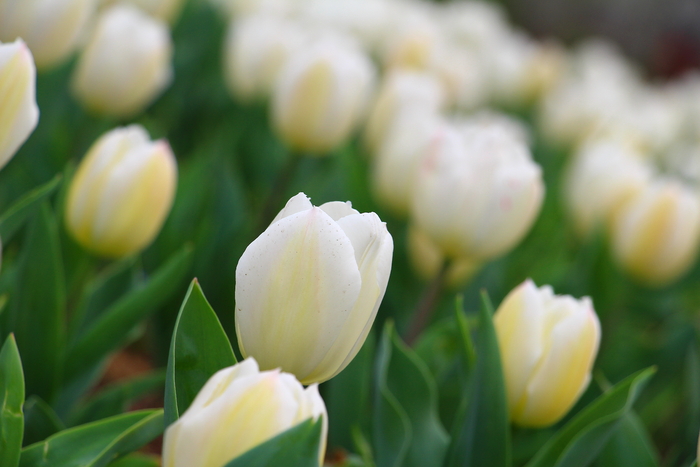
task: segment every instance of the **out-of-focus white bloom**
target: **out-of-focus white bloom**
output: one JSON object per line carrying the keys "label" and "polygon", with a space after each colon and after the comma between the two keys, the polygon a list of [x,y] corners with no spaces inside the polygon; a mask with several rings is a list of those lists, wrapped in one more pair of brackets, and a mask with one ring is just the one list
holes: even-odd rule
{"label": "out-of-focus white bloom", "polygon": [[450,40],[455,41],[459,46],[477,49],[482,49],[498,41],[501,36],[510,32],[511,28],[506,19],[505,11],[497,3],[480,1],[449,2],[438,10],[439,21]]}
{"label": "out-of-focus white bloom", "polygon": [[267,14],[281,16],[292,16],[299,12],[299,6],[307,0],[210,0],[208,1],[222,12],[227,18],[242,17],[247,15],[260,14]]}
{"label": "out-of-focus white bloom", "polygon": [[467,136],[474,132],[483,130],[491,132],[495,137],[499,134],[504,138],[509,138],[528,147],[532,145],[532,136],[529,129],[525,123],[511,115],[491,110],[482,110],[473,114],[467,118],[458,119],[454,120],[458,129],[462,129]]}
{"label": "out-of-focus white bloom", "polygon": [[293,375],[275,370],[260,372],[255,359],[249,358],[244,361],[215,373],[207,382],[189,407],[178,420],[168,427],[164,436],[163,467],[220,467],[255,447],[308,419],[323,417],[320,445],[319,466],[324,460],[328,422],[326,408],[315,384],[305,389]]}
{"label": "out-of-focus white bloom", "polygon": [[132,5],[118,4],[104,11],[101,15],[90,39],[77,64],[73,79],[73,92],[83,105],[94,112],[121,117],[129,117],[140,112],[154,100],[172,80],[172,68],[170,62],[172,54],[172,44],[167,26],[161,21],[153,19]]}
{"label": "out-of-focus white bloom", "polygon": [[418,111],[404,113],[397,118],[384,139],[373,161],[371,180],[373,192],[378,201],[396,215],[404,217],[408,215],[413,197],[417,172],[422,160],[429,152],[431,145],[436,144],[442,137],[441,132],[445,130],[447,123],[436,113]]}
{"label": "out-of-focus white bloom", "polygon": [[177,163],[168,143],[163,140],[151,142],[148,134],[141,126],[134,125],[116,129],[105,134],[92,146],[79,166],[71,183],[66,203],[65,218],[67,228],[77,242],[90,251],[109,257],[122,257],[144,249],[155,238],[168,214],[174,198],[177,181]]}
{"label": "out-of-focus white bloom", "polygon": [[292,198],[264,232],[250,244],[239,260],[236,271],[236,327],[239,345],[243,355],[254,357],[264,369],[280,368],[294,374],[304,384],[327,381],[344,369],[359,351],[369,332],[386,289],[391,268],[393,241],[383,222],[373,213],[361,213],[351,208],[350,203],[332,202],[314,208],[305,194],[301,193]]}
{"label": "out-of-focus white bloom", "polygon": [[487,67],[485,67],[480,55],[468,48],[461,48],[444,45],[435,48],[428,66],[429,71],[439,77],[446,92],[447,102],[450,106],[462,111],[472,111],[485,105],[491,96],[491,85]]}
{"label": "out-of-focus white bloom", "polygon": [[650,183],[639,193],[618,209],[612,223],[612,247],[614,257],[625,270],[638,279],[652,286],[662,286],[671,283],[688,271],[695,261],[700,241],[700,197],[696,191],[688,188],[676,180],[658,179]]}
{"label": "out-of-focus white bloom", "polygon": [[475,124],[471,131],[464,127],[443,131],[440,138],[435,140],[418,170],[412,208],[414,223],[432,239],[448,258],[468,257],[483,261],[499,256],[514,247],[528,231],[538,214],[543,199],[544,189],[540,167],[532,160],[526,144],[501,129],[485,127]]}
{"label": "out-of-focus white bloom", "polygon": [[652,169],[645,160],[645,156],[630,144],[617,140],[602,140],[588,142],[577,152],[569,168],[564,188],[566,202],[576,228],[581,235],[587,236],[597,227],[607,223],[622,204],[644,188],[652,176]]}
{"label": "out-of-focus white bloom", "polygon": [[303,30],[303,26],[299,23],[276,16],[266,15],[253,15],[242,17],[230,23],[225,49],[225,72],[229,89],[238,98],[244,101],[250,101],[269,96],[282,68],[291,54],[299,51],[310,39],[309,34]]}
{"label": "out-of-focus white bloom", "polygon": [[31,52],[20,38],[19,39],[12,43],[4,44],[0,43],[0,103],[0,156],[0,168],[4,167],[34,130],[38,122],[39,116],[39,111],[36,101],[36,71]]}
{"label": "out-of-focus white bloom", "polygon": [[663,172],[667,173],[694,186],[700,187],[700,141],[685,141],[681,140],[669,149],[658,154],[658,160]]}
{"label": "out-of-focus white bloom", "polygon": [[629,128],[630,113],[634,111],[642,84],[638,71],[611,46],[604,42],[591,41],[584,44],[571,56],[569,72],[545,98],[541,106],[540,126],[544,136],[554,143],[567,146],[575,145],[596,132],[608,132],[609,125],[624,125]]}
{"label": "out-of-focus white bloom", "polygon": [[[445,258],[441,251],[427,235],[414,226],[410,226],[408,232],[408,248],[409,258],[415,272],[423,279],[427,281],[432,279],[439,273],[445,262]],[[467,283],[481,268],[481,264],[469,258],[460,258],[452,260],[446,273],[445,282],[448,287],[452,289],[458,289]]]}
{"label": "out-of-focus white bloom", "polygon": [[0,0],[0,41],[12,41],[19,37],[23,39],[31,50],[37,67],[41,70],[54,66],[69,56],[76,48],[80,37],[95,8],[95,0]]}
{"label": "out-of-focus white bloom", "polygon": [[445,101],[445,94],[442,86],[436,77],[428,73],[418,71],[402,70],[396,70],[386,76],[377,94],[365,128],[365,140],[370,151],[377,151],[396,118],[404,113],[417,112],[429,114],[436,113],[442,109]]}
{"label": "out-of-focus white bloom", "polygon": [[272,119],[274,127],[285,143],[294,149],[318,155],[324,155],[344,142],[358,125],[366,110],[373,87],[375,76],[375,70],[370,60],[350,37],[327,35],[320,38],[310,46],[290,57],[281,71],[272,96]]}
{"label": "out-of-focus white bloom", "polygon": [[387,29],[395,21],[400,10],[395,1],[391,0],[297,0],[300,4],[300,11],[298,15],[301,20],[319,28],[327,28],[350,34],[357,38],[365,48],[372,51],[376,50]]}
{"label": "out-of-focus white bloom", "polygon": [[109,5],[120,2],[124,2],[132,4],[138,7],[151,16],[167,22],[172,23],[178,18],[185,4],[186,0],[102,0],[103,5]]}
{"label": "out-of-focus white bloom", "polygon": [[445,39],[437,22],[434,18],[432,6],[428,3],[410,2],[404,2],[396,12],[392,22],[388,24],[383,36],[380,41],[380,54],[383,65],[388,69],[397,68],[407,68],[419,70],[426,70],[434,58],[437,49],[442,46]]}
{"label": "out-of-focus white bloom", "polygon": [[681,113],[683,125],[681,131],[683,137],[691,139],[700,140],[700,71],[694,70],[666,85],[663,91],[673,102],[677,110]]}
{"label": "out-of-focus white bloom", "polygon": [[588,297],[577,300],[570,296],[556,296],[550,286],[538,288],[531,280],[527,280],[508,294],[493,316],[502,360],[511,420],[518,425],[532,427],[544,427],[554,424],[568,412],[588,386],[591,378],[591,371],[599,346],[601,330],[598,318]]}

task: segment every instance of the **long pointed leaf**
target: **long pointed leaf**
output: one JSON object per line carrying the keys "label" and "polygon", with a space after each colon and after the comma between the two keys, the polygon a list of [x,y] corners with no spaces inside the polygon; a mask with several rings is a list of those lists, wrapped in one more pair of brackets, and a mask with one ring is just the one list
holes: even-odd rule
{"label": "long pointed leaf", "polygon": [[178,316],[173,333],[169,355],[166,377],[165,400],[165,418],[166,426],[174,422],[189,406],[209,378],[219,370],[235,364],[236,359],[229,341],[214,311],[207,301],[197,280],[195,278],[189,287]]}
{"label": "long pointed leaf", "polygon": [[452,433],[452,441],[445,465],[449,467],[508,467],[511,463],[510,430],[505,386],[496,332],[492,321],[493,307],[487,295],[483,292],[478,324],[472,337],[468,321],[461,310],[457,309],[457,319],[463,340],[465,365],[467,380],[462,401]]}
{"label": "long pointed leaf", "polygon": [[22,451],[19,467],[101,467],[106,466],[117,457],[135,451],[162,433],[162,410],[145,410],[125,414],[60,432],[44,441],[29,446]]}
{"label": "long pointed leaf", "polygon": [[56,177],[47,183],[34,189],[23,196],[6,210],[0,217],[0,237],[4,242],[8,242],[29,217],[33,214],[40,204],[43,201],[55,191],[61,180],[61,175],[57,175]]}
{"label": "long pointed leaf", "polygon": [[0,467],[17,467],[22,444],[24,423],[22,408],[24,401],[25,393],[22,364],[17,346],[13,334],[6,339],[0,351]]}

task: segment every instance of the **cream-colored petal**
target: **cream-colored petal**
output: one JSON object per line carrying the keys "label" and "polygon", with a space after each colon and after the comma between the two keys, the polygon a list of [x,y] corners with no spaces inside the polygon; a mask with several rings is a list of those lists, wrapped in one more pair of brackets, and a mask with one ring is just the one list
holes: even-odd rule
{"label": "cream-colored petal", "polygon": [[238,264],[236,272],[236,318],[238,339],[247,355],[254,356],[262,369],[279,368],[294,374],[303,382],[329,351],[345,325],[359,296],[362,279],[356,263],[353,246],[344,231],[321,208],[313,208],[284,218],[273,224],[246,249]]}
{"label": "cream-colored petal", "polygon": [[313,208],[309,198],[305,194],[301,192],[294,196],[287,202],[285,206],[277,215],[273,220],[271,224],[273,224],[283,218],[290,216],[299,212],[305,211]]}

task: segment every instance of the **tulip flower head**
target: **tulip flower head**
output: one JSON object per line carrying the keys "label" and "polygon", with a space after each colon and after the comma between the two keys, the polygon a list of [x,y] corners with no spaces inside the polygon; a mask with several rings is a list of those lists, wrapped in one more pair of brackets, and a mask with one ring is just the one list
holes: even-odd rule
{"label": "tulip flower head", "polygon": [[0,0],[0,41],[10,41],[20,37],[24,40],[32,51],[38,69],[47,69],[57,65],[68,57],[76,48],[83,32],[95,9],[95,0]]}
{"label": "tulip flower head", "polygon": [[315,384],[305,389],[293,375],[274,370],[260,372],[256,361],[251,357],[242,362],[219,371],[209,379],[190,406],[177,421],[168,427],[164,436],[163,467],[221,467],[247,451],[308,419],[322,417],[321,447],[319,454],[319,466],[324,458],[327,429],[327,411]]}
{"label": "tulip flower head", "polygon": [[544,186],[540,167],[532,160],[526,143],[509,128],[490,122],[475,122],[471,124],[445,128],[431,145],[418,170],[413,194],[412,213],[416,226],[430,237],[449,259],[471,257],[482,262],[503,254],[515,246],[528,231],[539,213],[544,193]]}
{"label": "tulip flower head", "polygon": [[272,90],[283,66],[292,54],[299,51],[308,41],[308,34],[299,23],[271,15],[253,15],[243,17],[230,23],[226,41],[225,66],[227,84],[232,94],[239,99],[247,102],[268,97]]}
{"label": "tulip flower head", "polygon": [[136,124],[128,127],[116,129],[102,136],[91,148],[79,166],[69,189],[66,210],[66,225],[75,240],[89,250],[106,257],[122,257],[142,250],[155,238],[170,210],[174,197],[177,179],[177,165],[173,154],[167,142],[163,140],[152,142],[144,129]]}
{"label": "tulip flower head", "polygon": [[358,213],[349,203],[333,202],[315,208],[304,194],[300,193],[292,198],[267,229],[249,245],[240,259],[236,271],[236,327],[239,345],[243,356],[253,356],[263,369],[280,368],[295,375],[304,384],[326,381],[342,371],[359,351],[369,332],[386,289],[391,268],[393,241],[384,224],[375,213]]}
{"label": "tulip flower head", "polygon": [[624,269],[639,280],[651,286],[664,286],[676,280],[689,270],[695,261],[700,243],[700,198],[697,193],[676,180],[661,179],[651,182],[618,210],[612,222],[612,248],[614,257]]}
{"label": "tulip flower head", "polygon": [[556,296],[548,285],[538,289],[531,280],[527,280],[508,294],[493,316],[502,360],[511,420],[517,425],[531,427],[544,427],[554,424],[568,412],[589,384],[593,364],[598,350],[600,338],[600,324],[589,297],[577,300],[569,296]]}
{"label": "tulip flower head", "polygon": [[151,18],[135,7],[127,4],[118,4],[104,11],[99,18],[94,31],[76,66],[73,78],[73,93],[86,108],[97,113],[125,118],[130,117],[142,111],[162,92],[172,79],[172,68],[170,64],[172,52],[172,45],[168,28],[162,21]]}
{"label": "tulip flower head", "polygon": [[365,112],[373,86],[375,72],[371,61],[350,37],[329,35],[322,37],[311,46],[290,57],[281,71],[272,95],[272,124],[284,142],[295,150],[321,156],[336,148],[350,137]]}
{"label": "tulip flower head", "polygon": [[0,43],[0,104],[0,168],[4,167],[33,131],[38,122],[39,110],[36,101],[36,71],[31,53],[22,40],[18,39],[13,43],[4,44]]}

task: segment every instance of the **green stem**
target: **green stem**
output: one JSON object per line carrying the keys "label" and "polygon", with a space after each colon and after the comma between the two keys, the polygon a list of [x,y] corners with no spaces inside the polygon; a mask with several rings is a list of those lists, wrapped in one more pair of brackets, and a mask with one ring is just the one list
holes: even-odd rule
{"label": "green stem", "polygon": [[445,260],[437,274],[428,285],[424,292],[422,297],[412,316],[412,320],[405,337],[405,341],[409,346],[413,346],[418,337],[419,337],[429,322],[441,297],[445,287],[445,281],[451,264],[451,260]]}
{"label": "green stem", "polygon": [[281,208],[283,203],[285,194],[289,188],[294,178],[302,158],[298,153],[290,153],[288,158],[283,167],[278,174],[271,192],[266,200],[261,212],[255,233],[257,235],[262,232],[267,228]]}

